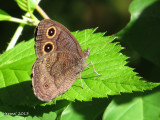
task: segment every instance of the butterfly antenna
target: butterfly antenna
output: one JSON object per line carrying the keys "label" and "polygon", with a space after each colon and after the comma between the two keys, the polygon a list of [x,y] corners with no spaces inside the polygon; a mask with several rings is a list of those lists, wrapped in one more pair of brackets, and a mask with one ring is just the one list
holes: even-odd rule
{"label": "butterfly antenna", "polygon": [[99,44],[92,47],[90,47],[90,50],[93,48],[103,45],[108,43],[112,43],[110,42],[106,42]]}

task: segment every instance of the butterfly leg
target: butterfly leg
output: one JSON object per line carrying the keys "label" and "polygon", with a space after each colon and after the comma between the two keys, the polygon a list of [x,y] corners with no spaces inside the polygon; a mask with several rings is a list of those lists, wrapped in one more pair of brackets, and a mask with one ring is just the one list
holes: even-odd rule
{"label": "butterfly leg", "polygon": [[81,79],[82,88],[83,90],[83,83],[81,77],[81,72],[80,74],[80,81]]}
{"label": "butterfly leg", "polygon": [[92,62],[91,62],[86,66],[89,68],[91,68],[87,66],[90,64],[91,64],[93,68],[93,70],[97,75],[101,76],[101,74],[100,74],[96,71]]}

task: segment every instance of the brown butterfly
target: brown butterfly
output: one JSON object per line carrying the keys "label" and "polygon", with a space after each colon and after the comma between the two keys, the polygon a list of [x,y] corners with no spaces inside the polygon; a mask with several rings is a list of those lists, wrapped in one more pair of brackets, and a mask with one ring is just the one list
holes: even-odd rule
{"label": "brown butterfly", "polygon": [[34,92],[34,93],[40,100],[48,102],[53,100],[56,97],[61,94],[62,94],[68,90],[79,76],[83,69],[87,66],[86,61],[89,55],[89,51],[88,49],[83,51],[82,50],[78,42],[68,29],[61,24],[55,21],[48,19],[43,19],[38,25],[35,30],[35,48],[37,57],[38,57],[33,66],[32,71],[33,75],[32,80],[32,84]]}

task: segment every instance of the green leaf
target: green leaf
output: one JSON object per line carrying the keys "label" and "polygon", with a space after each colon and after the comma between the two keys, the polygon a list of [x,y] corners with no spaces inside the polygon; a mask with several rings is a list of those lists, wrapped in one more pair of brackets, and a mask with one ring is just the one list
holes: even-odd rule
{"label": "green leaf", "polygon": [[[149,90],[159,85],[158,83],[151,83],[140,80],[139,81],[140,77],[136,76],[136,74],[132,68],[125,66],[127,62],[125,60],[128,58],[120,53],[120,51],[123,48],[117,43],[111,43],[116,37],[103,37],[103,33],[93,33],[96,29],[90,29],[82,31],[73,33],[78,40],[84,50],[85,44],[85,35],[86,37],[86,45],[90,50],[90,55],[87,62],[88,63],[92,61],[94,65],[95,69],[102,76],[98,76],[93,70],[92,64],[88,66],[91,68],[86,68],[82,73],[83,88],[82,90],[80,79],[78,78],[69,90],[65,93],[59,96],[49,103],[50,105],[56,102],[56,100],[60,100],[64,99],[72,101],[78,100],[81,101],[90,101],[94,98],[101,98],[108,97],[108,95],[117,95],[123,92],[131,93],[133,91],[138,91]],[[0,98],[1,104],[16,105],[28,105],[30,106],[38,104],[46,105],[40,101],[35,98],[31,86],[31,79],[30,77],[32,66],[36,58],[34,50],[34,41],[33,39],[27,42],[22,42],[12,49],[4,53],[0,57]]]}
{"label": "green leaf", "polygon": [[[28,11],[28,0],[15,0],[20,8],[25,11]],[[32,12],[36,7],[36,5],[41,1],[39,0],[29,0],[29,5]]]}
{"label": "green leaf", "polygon": [[116,38],[110,36],[106,37],[102,37],[104,33],[97,33],[93,34],[94,30],[90,29],[85,31],[75,32],[74,35],[78,40],[81,44],[81,45],[84,50],[85,44],[85,35],[86,37],[86,45],[89,49],[90,47],[90,55],[88,60],[87,63],[93,62],[95,70],[102,76],[98,76],[93,70],[93,66],[89,65],[90,69],[86,68],[82,73],[82,78],[83,86],[83,90],[82,87],[80,79],[76,80],[76,81],[73,85],[66,93],[62,95],[57,97],[55,100],[63,99],[67,99],[68,100],[73,101],[76,99],[80,101],[89,101],[93,99],[91,98],[97,98],[108,97],[108,95],[117,95],[121,93],[122,92],[132,93],[132,91],[139,91],[148,90],[153,88],[159,85],[158,83],[151,83],[140,80],[139,81],[140,77],[136,76],[137,73],[133,72],[133,69],[129,67],[125,66],[127,62],[126,61],[127,57],[123,55],[120,52],[122,48],[118,43],[110,43]]}
{"label": "green leaf", "polygon": [[[31,77],[30,79],[31,69],[32,65],[36,58],[34,51],[34,48],[33,39],[28,42],[22,42],[19,44],[13,49],[9,50],[1,55],[0,58],[0,95],[2,103],[10,105],[17,105],[26,104],[30,105],[34,103],[34,99],[36,99],[33,94],[33,92],[31,88]],[[12,97],[12,99],[9,98]]]}
{"label": "green leaf", "polygon": [[144,94],[133,94],[127,95],[127,94],[120,96],[116,97],[110,104],[106,109],[103,116],[103,120],[159,120],[160,110],[160,105],[159,98],[160,94],[159,90],[160,90],[159,88],[153,91],[149,92],[145,92]]}
{"label": "green leaf", "polygon": [[0,9],[0,21],[6,20],[10,20],[12,18],[9,14],[4,11]]}
{"label": "green leaf", "polygon": [[159,57],[160,52],[160,48],[159,46],[160,42],[159,38],[160,30],[160,16],[159,18],[160,12],[160,0],[134,0],[131,4],[129,10],[131,14],[131,19],[126,28],[121,31],[118,36],[119,36],[120,40],[123,40],[128,46],[134,50],[143,57],[152,62],[152,63],[157,65],[160,66],[160,55]]}
{"label": "green leaf", "polygon": [[5,69],[16,70],[31,71],[32,63],[33,65],[34,61],[36,58],[34,47],[34,40],[32,39],[27,42],[24,42],[24,41],[17,45],[16,46],[15,48],[8,51],[4,53],[0,56],[1,60],[0,58],[0,69],[7,70]]}

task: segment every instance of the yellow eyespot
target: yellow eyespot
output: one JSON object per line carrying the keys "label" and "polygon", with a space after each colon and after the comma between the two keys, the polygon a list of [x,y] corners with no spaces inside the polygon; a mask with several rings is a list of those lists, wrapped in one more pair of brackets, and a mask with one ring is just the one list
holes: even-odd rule
{"label": "yellow eyespot", "polygon": [[49,27],[47,30],[46,36],[49,38],[53,38],[56,34],[56,28],[52,26],[53,27]]}

